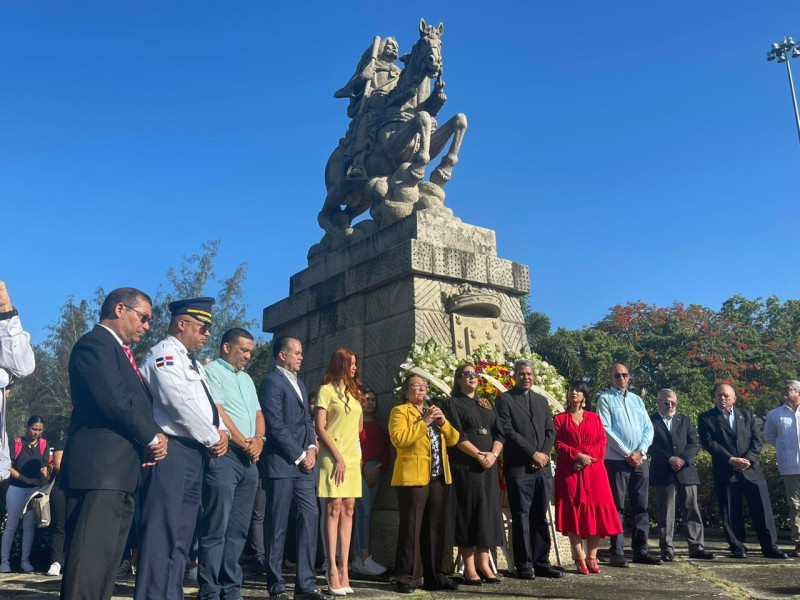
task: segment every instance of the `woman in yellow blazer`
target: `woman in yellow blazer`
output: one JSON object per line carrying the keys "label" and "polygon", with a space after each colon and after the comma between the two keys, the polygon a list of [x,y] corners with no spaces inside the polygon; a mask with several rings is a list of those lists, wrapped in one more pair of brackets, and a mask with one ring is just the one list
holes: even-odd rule
{"label": "woman in yellow blazer", "polygon": [[423,575],[425,590],[455,590],[459,587],[443,573],[444,536],[448,488],[451,478],[446,447],[455,445],[460,437],[438,407],[426,405],[427,384],[420,376],[412,375],[407,377],[402,386],[402,396],[406,401],[392,409],[389,421],[389,437],[397,452],[392,481],[397,493],[400,513],[395,572],[399,593],[412,593]]}

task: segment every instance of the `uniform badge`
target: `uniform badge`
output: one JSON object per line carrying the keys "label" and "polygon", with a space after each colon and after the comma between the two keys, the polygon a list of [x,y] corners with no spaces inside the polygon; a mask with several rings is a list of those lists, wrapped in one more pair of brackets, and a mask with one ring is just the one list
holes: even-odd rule
{"label": "uniform badge", "polygon": [[161,357],[156,359],[155,363],[157,368],[168,366],[173,366],[174,364],[173,356],[167,356]]}

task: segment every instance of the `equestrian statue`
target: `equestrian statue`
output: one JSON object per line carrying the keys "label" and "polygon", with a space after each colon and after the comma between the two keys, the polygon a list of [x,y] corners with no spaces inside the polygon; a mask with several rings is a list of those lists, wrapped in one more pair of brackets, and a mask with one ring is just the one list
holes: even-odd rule
{"label": "equestrian statue", "polygon": [[[444,185],[450,180],[467,126],[466,116],[459,112],[440,126],[435,119],[446,101],[441,45],[444,27],[428,25],[422,18],[419,25],[419,37],[409,54],[398,57],[404,65],[402,69],[395,64],[399,54],[399,46],[394,38],[375,38],[360,60],[352,77],[333,97],[349,99],[347,114],[351,121],[347,132],[329,158],[325,169],[326,199],[317,219],[325,234],[321,242],[309,250],[309,263],[319,260],[330,251],[344,247],[420,209],[434,209],[452,216],[452,211],[444,207]],[[449,147],[439,163],[432,170],[428,181],[424,181],[427,165],[444,150],[449,141]],[[372,218],[353,226],[352,221],[368,209]]]}

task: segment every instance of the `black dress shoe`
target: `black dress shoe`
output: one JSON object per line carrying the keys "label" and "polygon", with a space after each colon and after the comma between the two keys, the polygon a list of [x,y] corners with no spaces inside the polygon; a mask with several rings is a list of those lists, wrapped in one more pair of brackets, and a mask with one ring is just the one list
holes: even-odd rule
{"label": "black dress shoe", "polygon": [[630,567],[629,566],[628,562],[624,556],[620,554],[613,554],[610,559],[610,565],[613,567],[626,568]]}
{"label": "black dress shoe", "polygon": [[414,586],[408,583],[401,583],[397,582],[398,593],[406,594],[410,594],[414,592],[415,588]]}
{"label": "black dress shoe", "polygon": [[734,550],[731,553],[732,558],[741,559],[747,558],[747,552],[745,548],[738,548]]}
{"label": "black dress shoe", "polygon": [[333,600],[333,596],[328,594],[323,593],[318,589],[311,592],[303,592],[294,594],[294,600]]}
{"label": "black dress shoe", "polygon": [[423,585],[423,589],[427,591],[456,591],[460,588],[456,583],[449,578],[445,577],[444,580],[435,582],[430,585]]}
{"label": "black dress shoe", "polygon": [[661,559],[651,556],[648,554],[641,555],[637,555],[632,558],[634,563],[650,565],[661,565],[662,563]]}
{"label": "black dress shoe", "polygon": [[693,559],[708,560],[712,560],[716,558],[716,554],[709,552],[705,550],[699,550],[689,554],[689,557]]}
{"label": "black dress shoe", "polygon": [[789,558],[785,552],[781,551],[776,548],[769,551],[763,553],[763,556],[767,558],[780,560]]}
{"label": "black dress shoe", "polygon": [[674,555],[670,553],[662,553],[661,556],[661,560],[664,562],[673,562],[674,560]]}
{"label": "black dress shoe", "polygon": [[563,578],[563,572],[551,566],[545,566],[541,567],[534,567],[534,573],[536,577],[555,578]]}
{"label": "black dress shoe", "polygon": [[517,570],[516,575],[519,579],[531,580],[535,579],[535,575],[533,570],[529,569],[524,569],[522,570]]}
{"label": "black dress shoe", "polygon": [[465,585],[472,586],[479,586],[483,584],[483,582],[482,578],[474,579],[467,579],[466,576],[463,580]]}

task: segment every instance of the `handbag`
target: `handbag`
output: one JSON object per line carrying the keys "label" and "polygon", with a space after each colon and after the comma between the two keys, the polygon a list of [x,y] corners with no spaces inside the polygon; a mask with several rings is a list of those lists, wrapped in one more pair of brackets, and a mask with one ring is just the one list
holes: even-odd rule
{"label": "handbag", "polygon": [[30,509],[34,514],[35,523],[37,528],[42,528],[47,527],[51,524],[50,494],[55,483],[56,478],[54,477],[48,486],[41,488],[32,495],[28,501],[23,511],[23,515]]}

